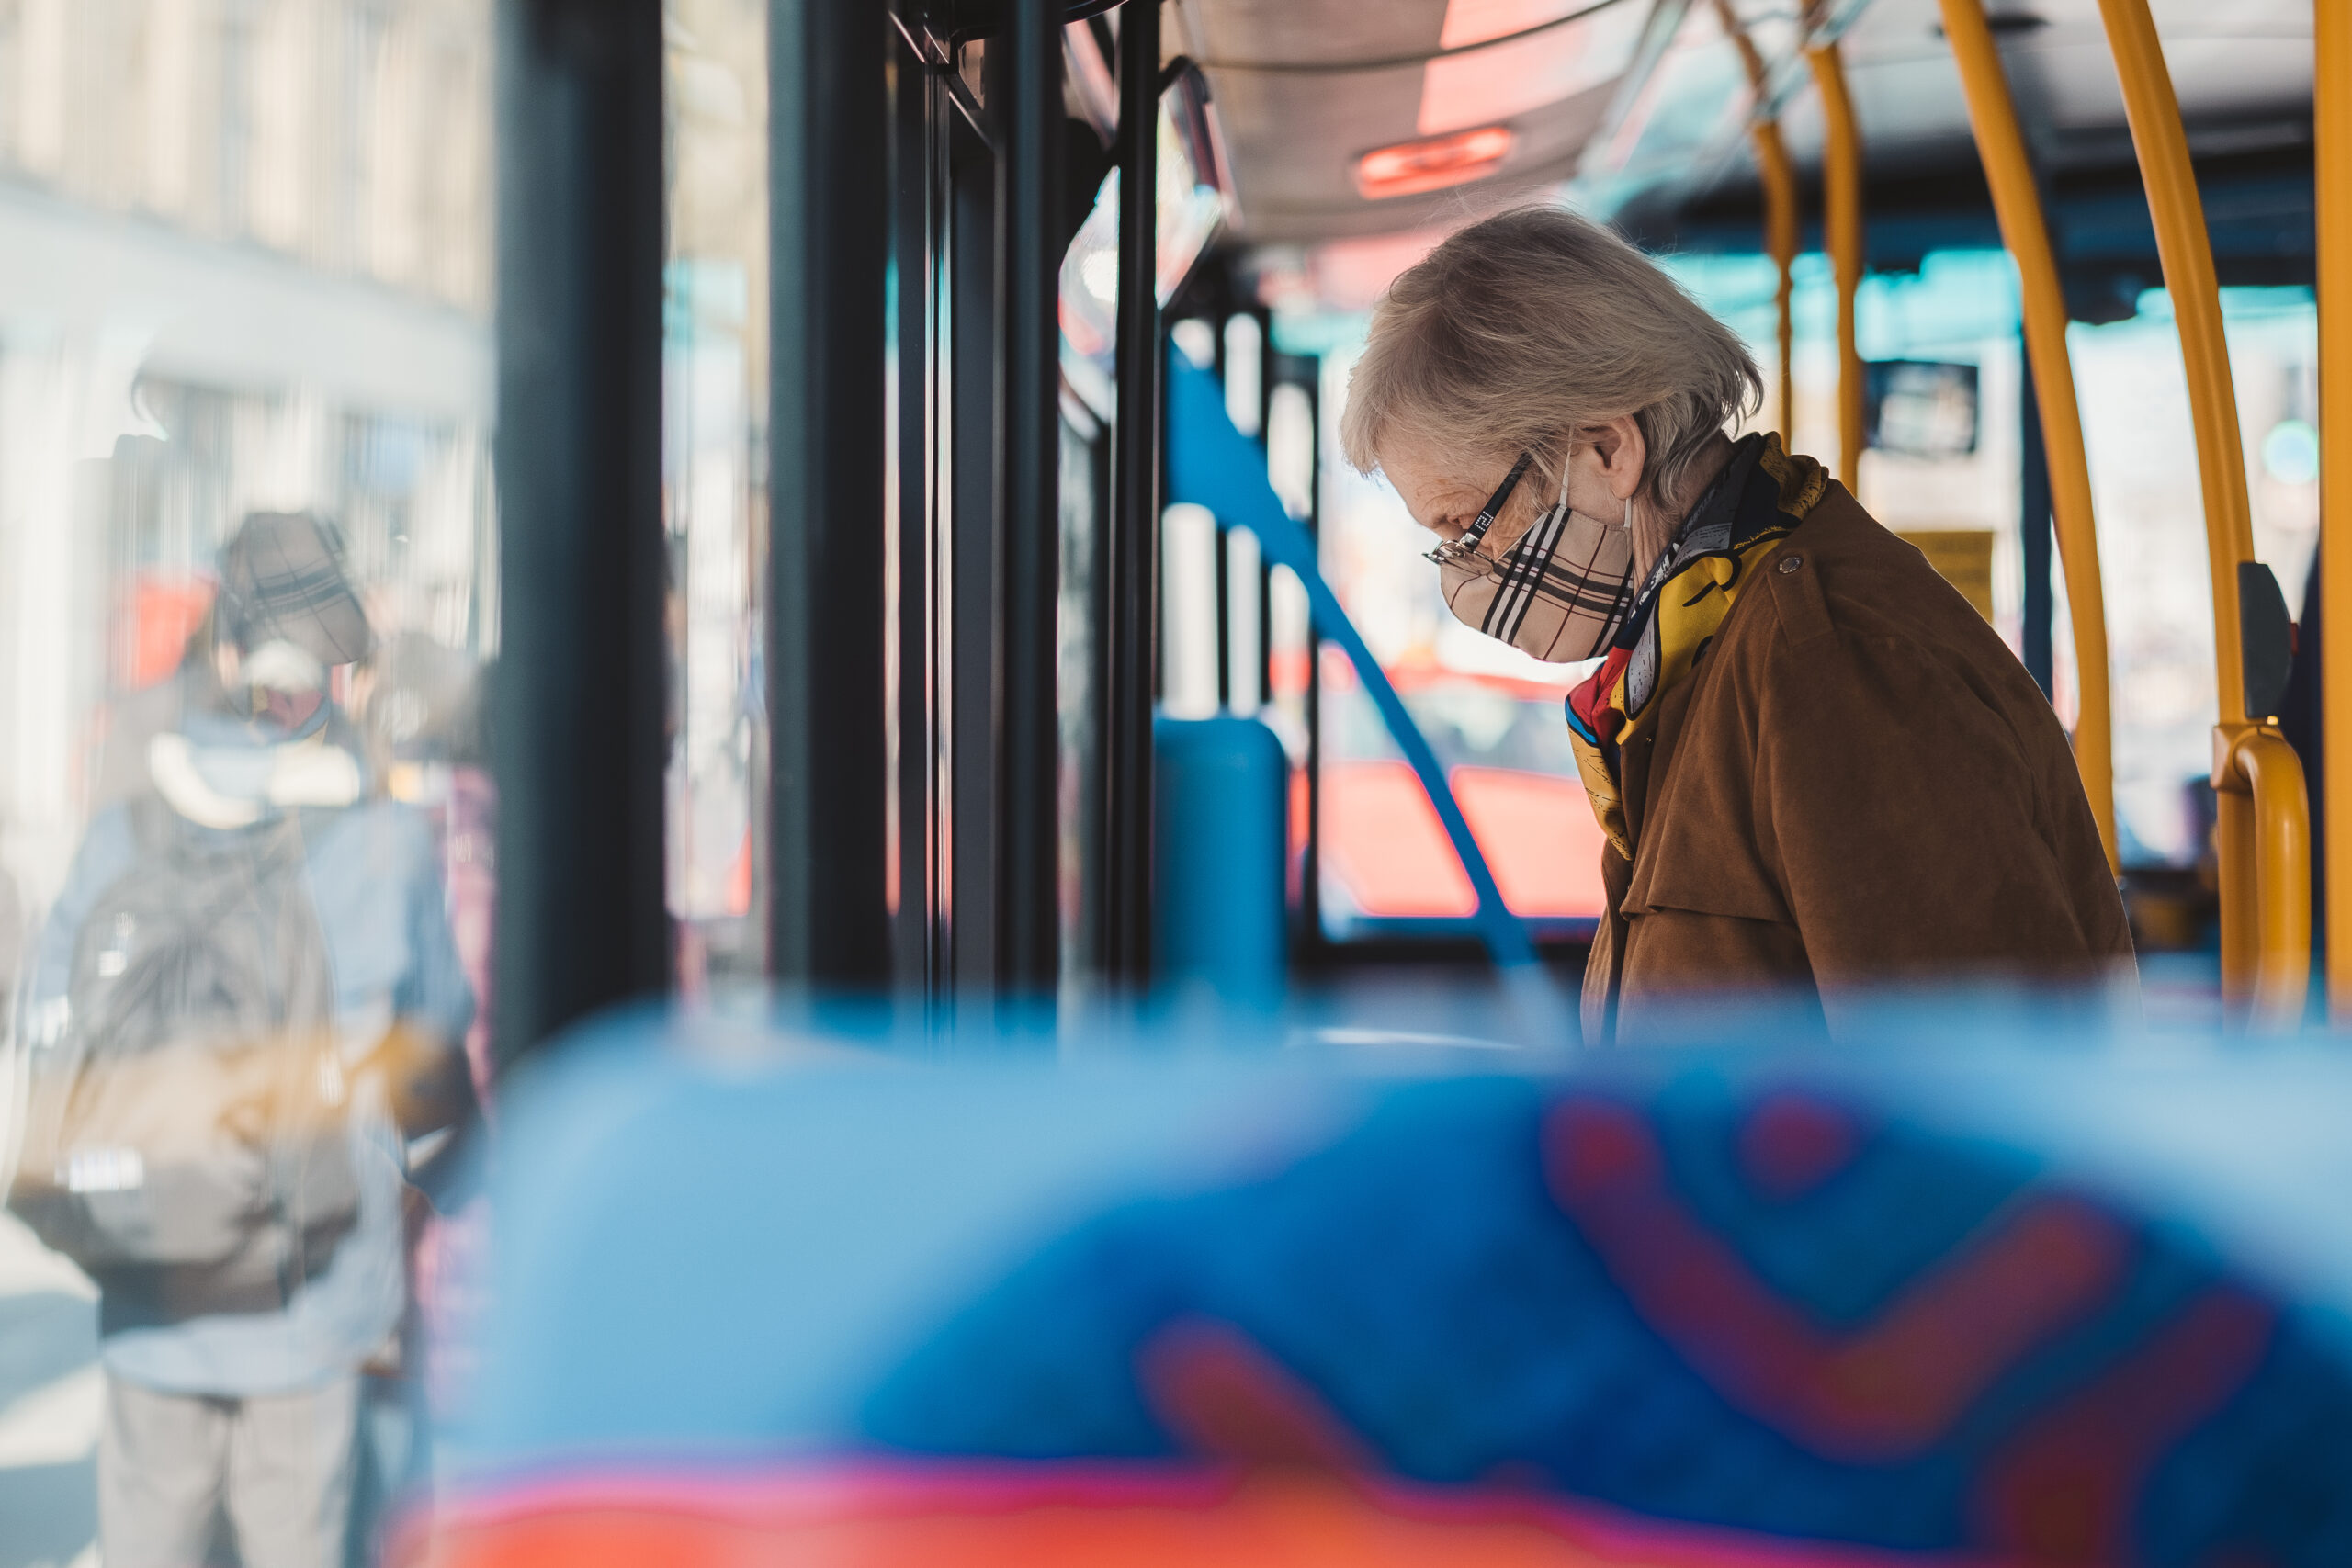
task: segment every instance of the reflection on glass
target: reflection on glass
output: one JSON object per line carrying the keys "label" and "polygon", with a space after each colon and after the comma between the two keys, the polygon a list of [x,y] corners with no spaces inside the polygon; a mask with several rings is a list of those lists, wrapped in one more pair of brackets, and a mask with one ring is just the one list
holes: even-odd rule
{"label": "reflection on glass", "polygon": [[[1156,295],[1162,304],[1171,298],[1227,216],[1228,198],[1214,118],[1193,78],[1187,74],[1163,99],[1159,127],[1156,265]],[[1111,355],[1114,343],[1119,266],[1118,243],[1119,171],[1114,168],[1102,183],[1093,206],[1066,254],[1060,276],[1060,320],[1065,342],[1081,357],[1102,359]]]}
{"label": "reflection on glass", "polygon": [[391,1506],[430,1473],[424,1322],[450,1309],[480,1220],[454,1182],[457,1128],[489,1085],[485,1016],[495,867],[481,678],[499,642],[491,471],[490,6],[481,0],[28,1],[0,8],[0,968],[10,1018],[0,1090],[0,1487],[10,1562],[366,1561]]}
{"label": "reflection on glass", "polygon": [[765,479],[758,454],[767,412],[767,299],[765,6],[757,0],[674,0],[667,6],[670,215],[665,323],[664,482],[673,674],[667,843],[670,910],[677,922],[680,990],[698,1001],[716,982],[759,975],[763,956],[764,865],[755,837],[766,750],[759,618],[765,556]]}

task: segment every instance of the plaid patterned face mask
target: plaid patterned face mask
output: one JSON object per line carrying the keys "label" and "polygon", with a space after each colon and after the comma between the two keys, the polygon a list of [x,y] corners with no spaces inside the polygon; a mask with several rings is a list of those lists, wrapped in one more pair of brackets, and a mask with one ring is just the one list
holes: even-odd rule
{"label": "plaid patterned face mask", "polygon": [[1623,523],[1611,525],[1572,511],[1566,502],[1567,476],[1565,463],[1559,498],[1499,559],[1484,551],[1484,537],[1532,461],[1524,452],[1462,538],[1441,545],[1427,557],[1441,567],[1442,591],[1452,614],[1464,624],[1549,662],[1576,662],[1601,652],[1619,630],[1634,598],[1631,500]]}

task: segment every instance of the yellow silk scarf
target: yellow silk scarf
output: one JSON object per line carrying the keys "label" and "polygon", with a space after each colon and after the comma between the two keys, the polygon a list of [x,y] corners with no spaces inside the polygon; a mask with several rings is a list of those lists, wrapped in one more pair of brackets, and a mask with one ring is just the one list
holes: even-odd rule
{"label": "yellow silk scarf", "polygon": [[1581,778],[1600,825],[1618,852],[1630,860],[1634,852],[1621,793],[1620,761],[1623,747],[1655,721],[1659,697],[1687,677],[1752,577],[1752,568],[1803,521],[1826,491],[1828,472],[1812,457],[1784,452],[1776,434],[1745,437],[1716,486],[1701,502],[1657,568],[1598,671],[1571,693],[1567,705],[1568,725]]}

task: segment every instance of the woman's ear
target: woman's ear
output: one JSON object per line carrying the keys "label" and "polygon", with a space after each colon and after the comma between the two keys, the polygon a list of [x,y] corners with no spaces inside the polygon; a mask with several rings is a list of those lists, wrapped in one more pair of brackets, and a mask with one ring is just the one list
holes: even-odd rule
{"label": "woman's ear", "polygon": [[1646,451],[1645,437],[1636,420],[1628,414],[1586,427],[1582,435],[1596,457],[1600,473],[1613,495],[1621,501],[1632,498],[1640,487],[1645,468]]}

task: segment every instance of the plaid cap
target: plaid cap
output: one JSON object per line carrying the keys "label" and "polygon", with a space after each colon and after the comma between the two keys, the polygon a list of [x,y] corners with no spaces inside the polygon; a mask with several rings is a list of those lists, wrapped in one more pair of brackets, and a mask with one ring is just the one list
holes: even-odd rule
{"label": "plaid cap", "polygon": [[220,554],[222,630],[246,650],[278,637],[308,649],[329,667],[355,662],[368,653],[372,638],[366,615],[344,571],[340,540],[331,525],[307,513],[259,513],[249,514]]}

